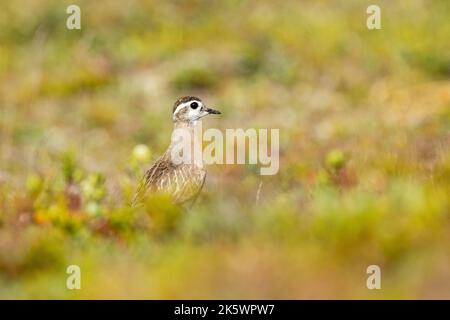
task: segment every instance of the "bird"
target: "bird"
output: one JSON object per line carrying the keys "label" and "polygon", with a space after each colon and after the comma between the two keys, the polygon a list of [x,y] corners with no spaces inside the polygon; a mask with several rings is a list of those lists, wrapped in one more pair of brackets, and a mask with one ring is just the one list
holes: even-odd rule
{"label": "bird", "polygon": [[[180,205],[193,204],[202,190],[206,177],[206,170],[203,165],[201,159],[186,159],[189,161],[176,161],[173,156],[174,150],[177,146],[173,138],[172,141],[167,149],[150,167],[145,173],[131,203],[133,207],[143,203],[148,195],[149,197],[152,193],[161,192],[169,194],[175,204]],[[193,96],[185,96],[180,98],[174,103],[172,111],[172,119],[174,127],[174,131],[171,136],[177,130],[182,130],[188,134],[192,144],[196,136],[195,129],[201,119],[206,116],[212,114],[221,114],[220,111],[207,107],[200,98]]]}

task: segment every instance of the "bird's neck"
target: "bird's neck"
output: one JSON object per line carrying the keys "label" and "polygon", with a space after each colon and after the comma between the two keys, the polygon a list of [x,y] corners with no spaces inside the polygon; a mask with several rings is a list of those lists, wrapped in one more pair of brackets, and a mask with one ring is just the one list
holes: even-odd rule
{"label": "bird's neck", "polygon": [[179,150],[184,156],[184,163],[194,165],[200,168],[203,168],[202,150],[202,122],[198,120],[193,122],[176,122],[174,125],[174,130],[172,136],[170,150]]}
{"label": "bird's neck", "polygon": [[195,121],[178,121],[174,123],[174,129],[191,129],[193,130],[198,127],[201,126],[201,120],[197,120]]}

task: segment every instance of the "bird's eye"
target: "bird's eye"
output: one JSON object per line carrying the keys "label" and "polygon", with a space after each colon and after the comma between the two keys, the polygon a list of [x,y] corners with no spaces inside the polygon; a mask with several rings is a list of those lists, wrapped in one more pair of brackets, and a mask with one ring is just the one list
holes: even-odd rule
{"label": "bird's eye", "polygon": [[198,103],[196,102],[192,102],[190,105],[190,106],[192,109],[196,109],[198,107]]}

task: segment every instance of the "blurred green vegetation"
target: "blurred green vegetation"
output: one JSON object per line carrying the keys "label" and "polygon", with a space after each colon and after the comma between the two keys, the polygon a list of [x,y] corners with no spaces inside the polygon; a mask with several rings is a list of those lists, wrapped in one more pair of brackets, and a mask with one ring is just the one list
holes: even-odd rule
{"label": "blurred green vegetation", "polygon": [[[382,9],[382,30],[369,31],[366,27],[366,9],[370,1],[199,1],[76,1],[81,8],[82,29],[69,31],[65,26],[67,1],[45,0],[19,0],[0,3],[0,298],[446,298],[450,298],[450,119],[450,2],[446,0],[377,1]],[[252,166],[210,166],[206,185],[197,204],[188,213],[171,204],[167,197],[159,194],[137,209],[131,209],[128,204],[145,169],[167,146],[172,128],[170,115],[173,102],[181,95],[198,95],[224,114],[204,121],[203,128],[280,128],[280,173],[262,178]],[[66,266],[78,264],[82,271],[82,291],[66,290]],[[382,269],[382,291],[366,289],[366,268],[373,263]]]}

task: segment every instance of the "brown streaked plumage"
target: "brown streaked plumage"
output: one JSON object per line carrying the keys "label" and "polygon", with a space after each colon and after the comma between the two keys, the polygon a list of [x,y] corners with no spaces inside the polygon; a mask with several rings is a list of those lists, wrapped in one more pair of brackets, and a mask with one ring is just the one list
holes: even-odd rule
{"label": "brown streaked plumage", "polygon": [[[141,202],[148,196],[155,192],[165,192],[170,194],[174,202],[178,204],[193,203],[198,196],[204,184],[206,176],[206,171],[203,166],[196,163],[183,163],[177,164],[172,161],[171,154],[173,145],[171,144],[164,154],[154,162],[145,174],[132,202],[133,207]],[[193,140],[194,138],[194,128],[198,120],[209,114],[220,114],[220,112],[206,107],[199,98],[191,96],[187,96],[179,99],[175,102],[172,112],[172,117],[174,124],[174,129],[180,128],[187,129]]]}

